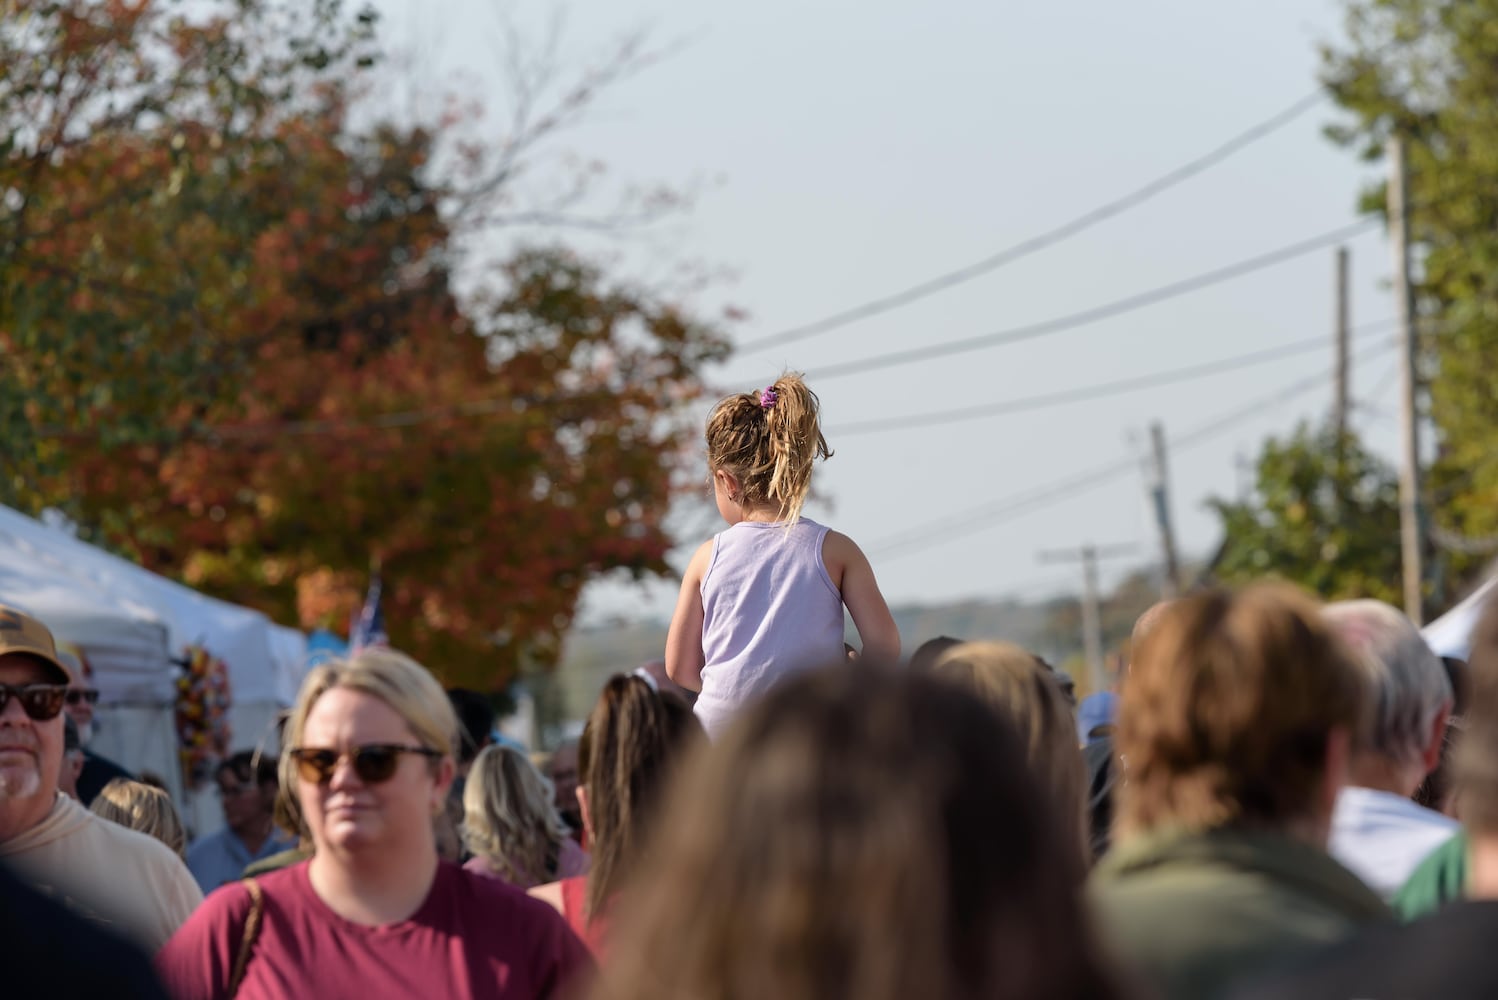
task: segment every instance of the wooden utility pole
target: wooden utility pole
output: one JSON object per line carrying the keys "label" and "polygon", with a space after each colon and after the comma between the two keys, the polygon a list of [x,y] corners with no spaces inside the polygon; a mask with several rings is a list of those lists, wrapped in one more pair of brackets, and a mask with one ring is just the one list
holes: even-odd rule
{"label": "wooden utility pole", "polygon": [[1100,548],[1089,543],[1074,551],[1069,550],[1041,552],[1038,557],[1042,563],[1069,562],[1081,561],[1083,573],[1083,586],[1081,607],[1083,647],[1088,668],[1090,686],[1093,691],[1104,690],[1107,686],[1103,661],[1100,598],[1097,565],[1098,560],[1132,553],[1136,547],[1130,544],[1107,546]]}
{"label": "wooden utility pole", "polygon": [[1163,565],[1162,598],[1168,600],[1178,596],[1181,586],[1181,577],[1169,499],[1168,467],[1166,443],[1163,425],[1157,421],[1151,425],[1152,455],[1152,470],[1151,497],[1162,545]]}
{"label": "wooden utility pole", "polygon": [[1395,268],[1394,283],[1401,334],[1401,359],[1403,374],[1401,397],[1402,444],[1399,483],[1403,589],[1406,615],[1418,626],[1423,622],[1422,579],[1422,536],[1419,491],[1420,485],[1418,423],[1416,408],[1417,379],[1414,305],[1409,270],[1408,180],[1402,139],[1397,134],[1389,138],[1387,149],[1391,167],[1387,198]]}
{"label": "wooden utility pole", "polygon": [[1347,247],[1338,247],[1336,257],[1336,324],[1335,328],[1336,348],[1334,422],[1336,430],[1339,466],[1343,451],[1342,443],[1348,432],[1350,401],[1350,349],[1349,254]]}

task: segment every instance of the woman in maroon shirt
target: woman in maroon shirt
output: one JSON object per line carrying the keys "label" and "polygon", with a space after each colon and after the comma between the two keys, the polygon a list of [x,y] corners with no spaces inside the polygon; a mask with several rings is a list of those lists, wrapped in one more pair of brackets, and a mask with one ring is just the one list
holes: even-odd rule
{"label": "woman in maroon shirt", "polygon": [[368,1000],[425,995],[506,1000],[552,996],[590,962],[585,949],[554,912],[507,885],[439,860],[433,826],[453,778],[456,723],[447,697],[432,675],[408,657],[388,650],[366,650],[347,660],[318,667],[306,679],[284,735],[289,748],[282,758],[282,787],[296,791],[315,849],[311,860],[268,875],[226,886],[212,894],[158,955],[157,966],[168,989],[178,1000],[303,997]]}

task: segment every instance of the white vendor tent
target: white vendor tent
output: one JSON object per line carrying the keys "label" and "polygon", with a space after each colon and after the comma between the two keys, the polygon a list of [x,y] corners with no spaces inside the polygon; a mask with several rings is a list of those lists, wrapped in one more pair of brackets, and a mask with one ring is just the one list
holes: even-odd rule
{"label": "white vendor tent", "polygon": [[[156,699],[170,706],[175,700],[173,658],[181,659],[187,646],[201,646],[227,664],[231,691],[231,750],[275,747],[274,721],[280,709],[292,701],[305,671],[306,637],[295,630],[276,626],[262,613],[209,597],[0,505],[0,579],[8,590],[0,590],[0,600],[9,597],[55,626],[60,636],[81,646],[95,668],[106,709]],[[104,643],[141,647],[148,628],[157,646],[151,657],[167,659],[154,675],[140,663],[130,667],[125,649],[109,652]],[[154,723],[160,738],[175,746],[175,725],[168,710],[165,725]],[[148,767],[137,755],[116,748],[122,763],[134,767]],[[217,824],[216,816],[198,815],[196,825],[200,832]],[[103,744],[98,751],[111,756]],[[102,612],[114,608],[112,618]],[[117,728],[106,724],[101,732]]]}
{"label": "white vendor tent", "polygon": [[165,624],[150,608],[118,597],[70,573],[49,554],[12,535],[0,532],[0,602],[21,608],[46,623],[60,642],[68,642],[82,648],[96,672],[96,683],[104,700],[111,702],[173,702],[175,695],[176,668],[172,665]]}
{"label": "white vendor tent", "polygon": [[1484,583],[1465,599],[1449,611],[1423,628],[1421,633],[1433,650],[1439,655],[1466,659],[1470,651],[1470,636],[1487,602],[1498,588],[1498,575]]}
{"label": "white vendor tent", "polygon": [[90,582],[95,588],[139,607],[151,609],[167,627],[169,648],[179,658],[188,645],[200,645],[225,662],[228,668],[236,713],[242,714],[253,706],[269,706],[269,713],[256,712],[240,721],[233,718],[235,748],[253,748],[263,735],[265,718],[272,717],[300,681],[305,646],[276,633],[274,624],[262,613],[209,597],[7,508],[0,505],[0,533],[46,554],[71,576]]}
{"label": "white vendor tent", "polygon": [[127,763],[132,769],[153,771],[164,779],[175,797],[182,799],[174,720],[176,666],[171,661],[166,624],[150,609],[121,599],[71,574],[48,553],[15,536],[0,531],[0,602],[23,609],[48,625],[59,642],[70,643],[81,650],[95,670],[94,682],[101,692],[101,704],[96,714],[99,730],[92,747],[104,756]]}

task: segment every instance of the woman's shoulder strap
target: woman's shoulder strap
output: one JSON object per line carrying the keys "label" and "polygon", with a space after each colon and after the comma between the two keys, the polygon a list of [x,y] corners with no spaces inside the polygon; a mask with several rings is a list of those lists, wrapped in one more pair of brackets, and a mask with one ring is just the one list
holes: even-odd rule
{"label": "woman's shoulder strap", "polygon": [[249,957],[259,933],[264,913],[264,892],[257,880],[253,877],[240,880],[250,895],[251,906],[246,918],[228,989],[228,996],[232,997],[236,995],[243,980]]}

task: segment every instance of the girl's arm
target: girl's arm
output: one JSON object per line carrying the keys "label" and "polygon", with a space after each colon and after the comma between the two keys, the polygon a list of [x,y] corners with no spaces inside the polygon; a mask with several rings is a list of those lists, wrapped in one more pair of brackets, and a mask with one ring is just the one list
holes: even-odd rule
{"label": "girl's arm", "polygon": [[700,587],[712,557],[713,543],[710,539],[701,545],[692,558],[684,574],[676,608],[671,621],[666,644],[665,657],[667,673],[676,684],[693,691],[701,691],[701,673],[705,659],[702,647],[702,632],[704,617]]}
{"label": "girl's arm", "polygon": [[837,531],[829,531],[824,542],[824,562],[830,569],[841,568],[841,576],[833,575],[838,580],[844,603],[852,617],[862,643],[861,656],[892,663],[899,659],[900,639],[897,626],[882,595],[868,559],[851,539]]}

